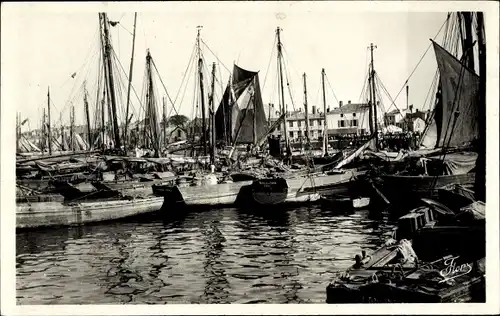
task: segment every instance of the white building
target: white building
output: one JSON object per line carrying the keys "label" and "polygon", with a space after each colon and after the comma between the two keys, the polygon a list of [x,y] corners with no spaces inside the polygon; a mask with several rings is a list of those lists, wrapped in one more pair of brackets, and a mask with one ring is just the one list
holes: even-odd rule
{"label": "white building", "polygon": [[361,135],[370,133],[369,122],[369,105],[362,103],[352,103],[349,101],[344,105],[341,100],[339,103],[339,107],[327,112],[327,126],[329,135],[337,135],[354,134]]}
{"label": "white building", "polygon": [[[292,112],[287,115],[286,120],[288,136],[290,140],[295,141],[305,137],[306,127],[305,112],[301,110]],[[322,113],[318,113],[315,106],[312,106],[312,113],[308,114],[309,121],[310,139],[315,140],[322,136],[324,127],[324,116]],[[282,125],[277,127],[277,132],[281,133]],[[275,119],[271,119],[271,121],[275,121]]]}
{"label": "white building", "polygon": [[406,112],[408,112],[404,109],[396,109],[384,114],[384,125],[386,126],[393,125],[402,128],[402,125],[404,125],[404,121],[406,116]]}

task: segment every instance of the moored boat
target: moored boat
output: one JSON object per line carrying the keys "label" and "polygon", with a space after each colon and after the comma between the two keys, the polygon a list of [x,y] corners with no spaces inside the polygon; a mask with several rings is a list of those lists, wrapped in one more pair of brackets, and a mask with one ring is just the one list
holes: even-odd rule
{"label": "moored boat", "polygon": [[126,198],[102,200],[66,203],[62,202],[49,202],[19,203],[16,207],[16,229],[41,228],[40,227],[82,225],[92,223],[125,218],[159,211],[163,203],[163,197],[152,197],[150,198]]}

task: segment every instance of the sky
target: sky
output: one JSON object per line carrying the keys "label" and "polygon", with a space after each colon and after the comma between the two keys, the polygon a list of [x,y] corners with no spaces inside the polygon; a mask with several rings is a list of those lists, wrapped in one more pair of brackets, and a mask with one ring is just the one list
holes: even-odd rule
{"label": "sky", "polygon": [[[195,72],[192,68],[186,75],[189,80],[186,87],[180,87],[196,40],[197,26],[202,26],[201,37],[212,52],[202,46],[206,65],[205,82],[209,86],[208,67],[217,62],[216,105],[229,78],[229,72],[234,62],[243,68],[259,72],[264,105],[270,102],[277,103],[276,54],[275,42],[276,28],[280,27],[286,65],[291,92],[285,91],[289,111],[303,107],[303,73],[307,74],[308,104],[322,108],[321,87],[321,69],[325,68],[327,79],[327,102],[331,108],[338,106],[338,100],[358,102],[368,69],[370,42],[377,46],[374,52],[375,68],[383,84],[393,98],[400,92],[406,80],[430,45],[429,39],[435,37],[446,19],[446,12],[409,12],[404,10],[373,12],[350,8],[341,10],[331,3],[235,3],[197,3],[177,2],[161,4],[153,8],[147,6],[138,11],[132,84],[138,96],[142,99],[146,50],[150,50],[168,94],[173,101],[178,94],[175,106],[178,112],[192,118]],[[7,39],[2,36],[2,47],[7,47],[13,59],[9,59],[9,92],[12,105],[30,122],[23,129],[39,127],[43,109],[47,104],[47,90],[50,86],[53,125],[59,125],[60,113],[64,124],[69,124],[69,104],[75,105],[76,124],[84,124],[84,115],[82,87],[85,80],[93,110],[99,61],[98,16],[99,8],[73,9],[69,6],[30,4],[13,10],[2,18],[2,26],[8,25],[11,32]],[[110,21],[120,21],[118,26],[110,28],[114,49],[123,68],[119,82],[123,83],[122,96],[118,105],[123,114],[126,101],[126,83],[131,55],[134,12],[123,5],[107,10]],[[437,67],[433,50],[429,49],[408,83],[410,87],[409,103],[420,109],[427,110],[429,105],[424,103]],[[404,89],[395,102],[398,108],[405,108],[406,98]],[[132,93],[133,114],[140,116],[138,97]],[[166,95],[161,82],[156,78],[157,91],[160,96]],[[382,101],[387,111],[391,102],[386,96]],[[439,42],[444,32],[443,28],[435,40]],[[167,109],[173,106],[167,101]]]}

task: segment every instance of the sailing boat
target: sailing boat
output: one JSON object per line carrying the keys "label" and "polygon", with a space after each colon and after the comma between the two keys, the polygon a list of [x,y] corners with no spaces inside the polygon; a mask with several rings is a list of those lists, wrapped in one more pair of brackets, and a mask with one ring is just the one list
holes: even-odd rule
{"label": "sailing boat", "polygon": [[[403,154],[401,152],[397,157],[385,162],[374,168],[375,182],[380,189],[379,195],[388,203],[411,206],[419,202],[421,197],[436,197],[440,188],[452,184],[471,186],[475,183],[475,168],[478,155],[474,145],[478,141],[481,130],[479,126],[481,120],[480,111],[484,104],[484,91],[480,93],[480,83],[484,78],[484,73],[477,75],[473,68],[469,67],[438,44],[432,40],[440,77],[438,92],[436,96],[437,102],[432,119],[423,134],[421,149]],[[365,143],[366,149],[359,148],[352,156],[358,156],[362,154],[367,158],[385,154],[377,150],[375,136],[375,151],[369,150]],[[471,46],[463,48],[464,56],[470,56],[473,52]],[[337,169],[347,164],[351,161],[346,161],[337,165]]]}
{"label": "sailing boat", "polygon": [[[475,167],[478,154],[471,150],[471,144],[479,139],[478,114],[479,101],[478,97],[480,78],[452,55],[434,41],[433,43],[440,74],[441,96],[436,107],[434,118],[423,137],[423,144],[435,143],[431,149],[437,149],[439,154],[426,157],[420,160],[424,171],[423,175],[380,175],[382,192],[392,201],[398,202],[398,198],[404,197],[406,204],[410,196],[419,199],[423,197],[436,197],[437,189],[452,184],[459,184],[471,187],[475,181]],[[412,156],[423,158],[418,153],[412,153]],[[456,147],[451,151],[446,149],[451,147]]]}
{"label": "sailing boat", "polygon": [[[272,177],[255,180],[252,184],[250,192],[251,199],[249,205],[256,204],[260,206],[269,205],[275,205],[287,203],[297,203],[318,201],[322,194],[335,194],[344,193],[349,189],[352,180],[364,172],[355,170],[339,171],[335,173],[327,175],[321,173],[317,173],[308,169],[301,172],[295,172],[276,177]],[[277,52],[279,87],[279,104],[283,117],[283,127],[285,146],[288,150],[289,146],[287,131],[285,96],[283,84],[283,65],[282,44],[280,36],[281,28],[278,27],[276,31],[277,41]],[[292,157],[287,154],[286,159],[290,161]],[[290,149],[287,153],[291,154]]]}

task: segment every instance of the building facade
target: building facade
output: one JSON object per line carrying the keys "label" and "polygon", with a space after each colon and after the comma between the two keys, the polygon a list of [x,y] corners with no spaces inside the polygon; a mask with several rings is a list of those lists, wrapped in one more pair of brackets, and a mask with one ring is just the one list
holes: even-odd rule
{"label": "building facade", "polygon": [[370,133],[369,122],[369,105],[364,103],[351,103],[351,101],[344,105],[342,101],[339,102],[339,107],[332,110],[327,110],[327,122],[328,134],[329,136],[342,135],[364,135]]}
{"label": "building facade", "polygon": [[[294,141],[298,141],[305,138],[306,134],[306,113],[300,109],[299,111],[291,112],[286,116],[287,131],[289,140]],[[322,137],[324,129],[324,117],[323,113],[317,113],[316,106],[312,106],[312,112],[308,113],[310,136],[310,140],[316,140],[321,137]],[[277,128],[275,134],[282,134],[282,129],[283,127],[281,123]],[[277,120],[275,119],[271,119],[271,124]]]}

